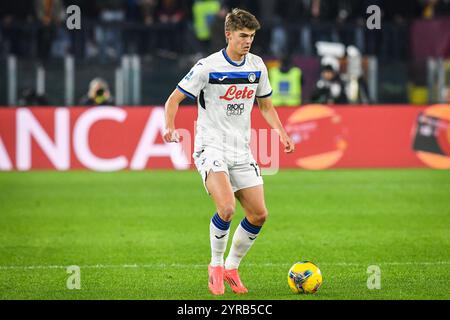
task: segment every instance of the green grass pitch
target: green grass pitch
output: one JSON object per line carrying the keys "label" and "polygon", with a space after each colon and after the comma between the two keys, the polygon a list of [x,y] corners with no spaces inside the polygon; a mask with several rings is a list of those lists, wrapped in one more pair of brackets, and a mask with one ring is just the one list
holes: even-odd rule
{"label": "green grass pitch", "polygon": [[[240,267],[242,279],[249,289],[248,295],[235,296],[227,286],[225,296],[212,297],[207,288],[207,265],[209,261],[209,223],[215,209],[211,200],[204,191],[200,177],[195,171],[163,171],[96,173],[82,171],[61,173],[55,172],[0,173],[0,299],[295,299],[450,299],[450,171],[415,170],[348,170],[310,171],[284,170],[273,176],[265,176],[265,191],[269,218],[260,235]],[[290,292],[286,279],[289,267],[299,260],[311,260],[321,268],[324,279],[323,285],[315,295],[297,295]],[[66,285],[69,276],[65,267],[76,264],[81,270],[81,290],[69,290]],[[381,268],[381,289],[369,290],[367,269],[372,264]],[[242,208],[238,205],[232,225],[232,233],[243,216]]]}

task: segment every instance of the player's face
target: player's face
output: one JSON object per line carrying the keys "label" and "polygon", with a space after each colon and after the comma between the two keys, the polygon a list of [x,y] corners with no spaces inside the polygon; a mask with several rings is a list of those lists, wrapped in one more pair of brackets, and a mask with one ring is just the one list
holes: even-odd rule
{"label": "player's face", "polygon": [[247,54],[250,50],[253,41],[255,36],[256,31],[245,28],[244,29],[235,31],[225,32],[228,39],[228,45],[235,53],[239,55],[243,55]]}

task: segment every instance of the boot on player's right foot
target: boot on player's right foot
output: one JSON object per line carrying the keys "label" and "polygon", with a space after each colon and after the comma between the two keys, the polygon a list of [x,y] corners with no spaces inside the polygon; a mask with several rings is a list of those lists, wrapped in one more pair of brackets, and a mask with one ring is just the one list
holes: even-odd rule
{"label": "boot on player's right foot", "polygon": [[222,266],[216,266],[214,267],[210,265],[209,264],[208,269],[209,278],[208,285],[209,289],[212,294],[217,295],[223,295],[225,291],[224,284],[224,267]]}

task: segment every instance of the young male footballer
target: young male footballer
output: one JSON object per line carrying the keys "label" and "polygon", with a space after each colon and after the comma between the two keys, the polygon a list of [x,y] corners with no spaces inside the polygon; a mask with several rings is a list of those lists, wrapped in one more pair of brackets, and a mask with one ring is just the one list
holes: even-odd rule
{"label": "young male footballer", "polygon": [[[277,131],[287,153],[294,152],[294,144],[284,129],[274,108],[271,99],[272,88],[269,82],[267,68],[261,58],[249,52],[256,32],[261,26],[256,18],[249,12],[239,9],[235,9],[226,16],[225,25],[226,48],[200,60],[179,83],[166,102],[165,107],[166,130],[163,137],[165,142],[178,142],[179,135],[176,131],[174,121],[180,102],[187,97],[197,100],[198,112],[193,158],[207,191],[211,196],[217,209],[210,223],[211,262],[208,267],[209,279],[209,289],[213,295],[224,295],[224,281],[230,285],[234,293],[248,293],[247,289],[241,281],[238,272],[239,265],[255,241],[268,215],[265,203],[261,171],[253,157],[249,146],[251,131],[251,111],[256,97],[260,111],[269,125]],[[224,257],[228,240],[231,220],[235,211],[235,197],[239,200],[245,212],[245,216],[234,233],[230,250],[225,262]]]}

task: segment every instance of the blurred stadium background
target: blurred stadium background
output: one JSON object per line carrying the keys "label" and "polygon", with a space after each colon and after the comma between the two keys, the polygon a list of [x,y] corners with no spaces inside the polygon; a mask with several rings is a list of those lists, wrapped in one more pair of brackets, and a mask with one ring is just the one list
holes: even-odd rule
{"label": "blurred stadium background", "polygon": [[[209,257],[207,227],[214,209],[202,187],[200,177],[194,169],[190,162],[192,139],[185,139],[183,144],[164,145],[160,134],[164,126],[163,102],[198,59],[224,47],[223,20],[228,9],[238,7],[250,10],[262,22],[251,51],[263,57],[270,71],[278,113],[297,146],[296,153],[287,157],[271,138],[267,125],[255,107],[253,118],[255,145],[254,154],[263,169],[281,168],[277,174],[265,176],[268,209],[271,216],[261,238],[242,265],[242,277],[251,289],[247,299],[311,299],[290,294],[286,282],[287,269],[298,260],[316,261],[324,275],[324,285],[313,299],[449,299],[450,275],[450,0],[203,0],[17,0],[0,2],[0,299],[95,299],[110,298],[155,299],[209,299],[205,272]],[[177,127],[184,130],[184,138],[192,137],[197,110],[187,98],[177,117]],[[382,290],[367,289],[367,266],[380,265],[382,273]],[[77,265],[82,269],[81,290],[68,290],[66,266]],[[67,29],[67,7],[77,5],[81,10],[81,30]],[[367,8],[373,4],[381,8],[381,29],[369,29]],[[242,299],[227,292],[225,299]],[[239,207],[236,220],[243,214]],[[286,79],[279,74],[290,72]]]}
{"label": "blurred stadium background", "polygon": [[[245,8],[256,14],[263,26],[258,33],[252,51],[264,58],[269,67],[276,66],[282,55],[291,54],[293,63],[302,69],[303,84],[302,103],[311,102],[312,91],[320,75],[321,59],[325,53],[318,50],[316,43],[322,41],[356,47],[362,56],[362,74],[368,86],[368,99],[351,97],[349,102],[428,104],[449,101],[449,92],[449,26],[450,2],[446,0],[385,1],[381,0],[296,0],[292,1],[226,0],[128,0],[70,1],[19,0],[1,2],[0,9],[1,30],[0,37],[0,106],[37,104],[58,105],[83,105],[83,96],[87,94],[89,81],[100,76],[108,83],[118,105],[147,105],[162,104],[174,85],[198,58],[224,47],[223,20],[226,11],[234,7]],[[66,7],[77,4],[81,9],[81,30],[68,30],[66,26]],[[346,83],[358,70],[358,66],[347,69],[348,57],[346,50],[334,50],[339,63],[339,70]],[[382,29],[370,31],[365,24],[370,14],[365,12],[370,5],[378,5],[382,13]]]}

